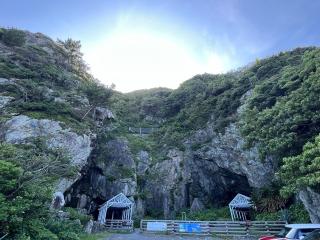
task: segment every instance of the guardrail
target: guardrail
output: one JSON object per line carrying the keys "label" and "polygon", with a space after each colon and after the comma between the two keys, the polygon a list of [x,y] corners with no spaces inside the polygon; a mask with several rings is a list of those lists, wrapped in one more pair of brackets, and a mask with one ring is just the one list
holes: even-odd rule
{"label": "guardrail", "polygon": [[205,235],[228,236],[254,236],[271,235],[279,232],[284,226],[287,222],[277,221],[250,221],[246,222],[236,221],[192,221],[170,220],[141,220],[140,225],[140,230],[146,232],[162,232],[170,234],[188,234]]}

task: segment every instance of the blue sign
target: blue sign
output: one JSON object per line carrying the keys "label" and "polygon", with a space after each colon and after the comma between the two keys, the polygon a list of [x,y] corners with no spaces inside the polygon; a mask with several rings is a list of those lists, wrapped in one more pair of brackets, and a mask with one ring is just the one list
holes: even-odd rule
{"label": "blue sign", "polygon": [[180,224],[179,225],[179,232],[195,233],[199,233],[201,232],[201,228],[200,224],[196,223],[182,223]]}

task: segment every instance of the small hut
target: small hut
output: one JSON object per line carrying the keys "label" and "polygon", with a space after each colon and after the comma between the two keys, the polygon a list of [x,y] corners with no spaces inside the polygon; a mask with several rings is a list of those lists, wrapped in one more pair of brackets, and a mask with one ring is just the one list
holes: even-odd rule
{"label": "small hut", "polygon": [[250,210],[252,209],[253,205],[253,204],[250,197],[248,197],[242,194],[237,194],[233,200],[229,203],[229,207],[232,220],[233,221],[245,221],[250,220]]}
{"label": "small hut", "polygon": [[109,228],[124,229],[131,229],[133,226],[132,217],[133,205],[135,204],[122,193],[119,193],[119,194],[115,196],[106,202],[102,205],[101,205],[99,209],[98,222],[105,225]]}

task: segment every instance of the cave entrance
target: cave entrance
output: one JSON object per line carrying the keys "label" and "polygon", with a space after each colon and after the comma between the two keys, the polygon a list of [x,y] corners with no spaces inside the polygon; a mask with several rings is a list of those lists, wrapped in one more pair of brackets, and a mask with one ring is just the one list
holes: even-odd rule
{"label": "cave entrance", "polygon": [[108,210],[106,214],[106,220],[122,220],[122,216],[123,212],[127,209],[123,208],[117,208],[111,207],[109,208],[108,209]]}
{"label": "cave entrance", "polygon": [[120,193],[109,200],[102,205],[99,209],[98,221],[102,224],[104,224],[107,228],[112,229],[133,229],[132,213],[133,207],[133,202],[126,197],[123,193]]}

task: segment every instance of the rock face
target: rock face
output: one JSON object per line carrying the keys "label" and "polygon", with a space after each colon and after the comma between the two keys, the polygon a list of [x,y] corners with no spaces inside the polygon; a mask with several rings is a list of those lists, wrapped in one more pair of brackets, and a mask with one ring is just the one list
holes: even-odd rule
{"label": "rock face", "polygon": [[74,207],[85,208],[92,214],[97,215],[98,213],[97,209],[99,205],[121,192],[133,200],[133,196],[136,194],[137,182],[136,184],[135,163],[130,152],[126,141],[121,139],[109,140],[105,143],[100,143],[99,150],[95,149],[92,155],[91,164],[82,178],[73,184],[72,188],[65,193],[67,204]]}
{"label": "rock face", "polygon": [[7,96],[1,96],[0,94],[0,109],[4,108],[8,103],[14,99],[13,97]]}
{"label": "rock face", "polygon": [[198,210],[208,207],[214,207],[225,206],[238,192],[247,195],[255,188],[260,188],[269,184],[278,165],[269,157],[262,162],[259,158],[257,148],[243,150],[244,141],[235,123],[231,124],[226,128],[224,133],[215,133],[214,128],[214,123],[209,122],[204,128],[196,132],[183,142],[185,150],[169,149],[165,161],[153,161],[149,152],[142,149],[136,154],[135,159],[129,149],[127,141],[120,138],[103,143],[93,152],[90,166],[85,175],[73,185],[71,189],[65,193],[67,202],[70,206],[84,208],[95,215],[98,206],[120,192],[130,197],[134,197],[135,203],[135,214],[139,217],[150,215],[156,217],[175,218],[182,209],[193,207]]}
{"label": "rock face", "polygon": [[[176,217],[176,213],[185,208],[190,208],[194,200],[203,202],[205,206],[214,206],[218,207],[226,204],[233,198],[236,193],[240,192],[246,194],[250,192],[251,188],[246,177],[221,167],[212,159],[200,159],[191,150],[184,152],[176,150],[171,150],[168,155],[168,159],[157,164],[150,170],[149,179],[145,189],[149,192],[145,201],[146,203],[147,213],[156,215],[157,214],[162,215],[166,218],[172,218]],[[156,209],[161,212],[156,213],[148,212]]]}
{"label": "rock face", "polygon": [[270,157],[262,161],[259,158],[258,149],[254,148],[246,150],[244,148],[244,141],[238,129],[235,124],[230,124],[225,130],[225,134],[218,134],[214,132],[211,124],[204,130],[197,131],[192,139],[187,143],[193,145],[198,145],[202,146],[193,153],[198,159],[208,161],[214,161],[220,169],[228,169],[229,171],[246,177],[251,187],[259,188],[269,184],[274,175],[277,165]]}
{"label": "rock face", "polygon": [[63,194],[60,192],[56,192],[55,194],[54,192],[53,199],[51,205],[52,208],[55,209],[59,209],[65,205],[65,202]]}
{"label": "rock face", "polygon": [[4,127],[5,129],[5,141],[9,143],[18,144],[27,142],[30,138],[41,137],[45,137],[48,147],[53,148],[62,148],[67,152],[71,159],[71,163],[79,168],[83,167],[86,163],[91,151],[91,142],[90,137],[86,135],[80,136],[69,129],[62,129],[59,122],[54,121],[45,119],[33,119],[23,115],[18,116],[14,117],[5,123]]}
{"label": "rock face", "polygon": [[100,107],[96,107],[94,110],[93,117],[95,120],[102,121],[105,119],[114,119],[114,116],[111,110],[104,108]]}
{"label": "rock face", "polygon": [[315,191],[310,188],[307,188],[307,189],[300,191],[299,196],[300,199],[304,205],[309,214],[311,222],[314,223],[320,223],[320,211],[319,207],[320,203],[320,194],[315,192]]}
{"label": "rock face", "polygon": [[[0,91],[0,110],[1,110],[9,103],[13,100],[14,100],[14,97],[2,95],[1,90]],[[10,85],[15,83],[11,80],[4,78],[0,78],[0,87],[1,89],[1,85]]]}
{"label": "rock face", "polygon": [[[59,122],[45,119],[33,119],[23,115],[19,115],[7,121],[4,125],[4,140],[9,143],[18,144],[28,143],[32,138],[38,137],[42,137],[46,139],[46,143],[49,148],[57,148],[65,150],[71,160],[71,164],[79,170],[85,165],[87,164],[87,160],[92,150],[90,137],[86,135],[81,136],[73,132],[69,129],[64,129],[61,127]],[[77,179],[77,175],[72,179],[61,179],[56,188],[56,192],[63,192]]]}
{"label": "rock face", "polygon": [[194,213],[195,212],[201,211],[205,209],[204,205],[203,204],[199,199],[200,198],[194,198],[194,199],[190,208],[190,211]]}
{"label": "rock face", "polygon": [[0,78],[0,85],[3,84],[11,83],[9,82],[11,81],[5,78]]}
{"label": "rock face", "polygon": [[[256,148],[244,150],[243,147],[244,142],[236,125],[231,123],[226,129],[224,133],[216,133],[213,129],[213,123],[208,123],[206,128],[197,131],[184,142],[185,150],[172,149],[168,151],[167,158],[151,166],[149,163],[148,153],[144,151],[138,152],[137,175],[144,180],[139,182],[139,191],[144,193],[145,199],[138,199],[139,207],[144,206],[143,211],[150,215],[164,215],[165,218],[173,218],[182,209],[191,207],[199,201],[201,208],[213,206],[217,207],[226,205],[237,193],[250,194],[253,188],[260,188],[268,185],[271,181],[277,167],[275,162],[270,158],[266,159],[263,163],[259,158],[258,152]],[[158,212],[153,212],[155,208]]]}
{"label": "rock face", "polygon": [[[175,217],[182,209],[191,207],[194,211],[208,207],[225,205],[238,193],[249,194],[253,188],[259,188],[269,185],[279,164],[269,156],[263,161],[259,160],[258,148],[244,149],[244,141],[238,129],[237,120],[247,107],[248,99],[254,91],[255,84],[263,80],[263,75],[273,77],[280,69],[273,73],[262,65],[242,76],[240,72],[230,75],[230,84],[212,85],[208,81],[216,81],[214,76],[205,74],[194,82],[190,81],[175,93],[171,90],[165,89],[152,90],[146,95],[136,92],[130,97],[115,97],[108,107],[104,101],[99,102],[99,107],[92,103],[86,90],[88,79],[71,65],[67,49],[60,43],[54,41],[39,32],[35,34],[25,31],[26,43],[20,47],[9,47],[0,40],[0,53],[3,58],[1,64],[13,70],[14,76],[10,76],[10,71],[1,71],[0,86],[0,96],[1,130],[0,134],[1,140],[15,144],[28,143],[33,137],[43,137],[48,147],[64,149],[71,159],[71,164],[78,168],[78,175],[70,179],[62,178],[56,186],[55,204],[58,208],[65,202],[70,206],[84,209],[89,213],[97,214],[98,206],[120,192],[135,200],[135,214],[141,217],[147,214],[153,216]],[[170,126],[170,122],[184,120],[188,113],[193,115],[187,122],[201,116],[201,123],[207,121],[203,126],[192,126],[199,130],[186,129],[186,133],[194,133],[175,145],[184,147],[180,149],[164,144],[157,149],[151,148],[157,139],[144,141],[152,132],[169,123],[168,134],[175,134],[175,125]],[[92,138],[90,134],[79,135],[59,122],[48,119],[34,119],[20,114],[23,108],[24,112],[30,111],[50,116],[56,113],[68,115],[65,125],[75,126],[95,133],[99,138]],[[313,222],[320,222],[319,212],[320,198],[318,193],[310,189],[306,189],[298,194],[310,213]],[[209,100],[203,116],[195,111],[189,103],[198,98]],[[224,122],[230,124],[224,129],[214,122],[215,117],[208,114],[228,114]],[[223,92],[222,105],[216,104],[220,108],[227,107],[225,113],[214,110],[217,98]],[[141,139],[130,143],[125,139],[132,140],[128,135],[138,133]],[[238,84],[244,87],[231,93],[227,91]],[[234,102],[225,99],[235,95]],[[154,150],[159,151],[162,159],[156,159],[158,155]],[[232,79],[239,77],[239,81],[232,83]],[[117,104],[112,103],[116,98],[120,100]],[[213,88],[209,91],[202,91],[207,87]],[[95,225],[90,224],[89,229],[94,229]],[[146,123],[149,128],[140,128]],[[129,115],[122,119],[124,112]],[[230,110],[226,104],[232,104]],[[137,118],[143,122],[137,123]]]}
{"label": "rock face", "polygon": [[[135,215],[142,217],[146,214],[156,216],[163,216],[167,218],[173,218],[182,209],[191,207],[198,210],[212,206],[221,206],[226,204],[238,193],[248,194],[254,188],[259,188],[268,184],[272,178],[276,165],[271,159],[267,159],[263,162],[259,161],[257,149],[243,150],[243,142],[236,124],[230,124],[223,134],[214,132],[214,123],[209,122],[203,129],[197,131],[183,142],[186,150],[168,149],[166,160],[153,162],[149,152],[142,149],[134,156],[131,152],[127,140],[118,137],[112,140],[99,140],[92,152],[90,136],[84,135],[80,136],[69,129],[63,129],[59,122],[45,119],[33,119],[22,114],[11,119],[4,124],[4,138],[7,142],[16,144],[29,142],[30,138],[39,137],[44,137],[49,148],[62,148],[69,154],[72,164],[82,171],[81,175],[71,179],[61,179],[57,186],[56,197],[64,194],[66,203],[70,206],[85,209],[90,213],[97,215],[98,206],[115,195],[121,192],[135,201]],[[109,112],[100,110],[99,119],[112,117]]]}
{"label": "rock face", "polygon": [[137,174],[140,175],[144,175],[149,168],[151,159],[150,158],[149,153],[146,151],[142,151],[144,150],[140,151],[139,152],[137,158],[138,158],[137,169]]}

